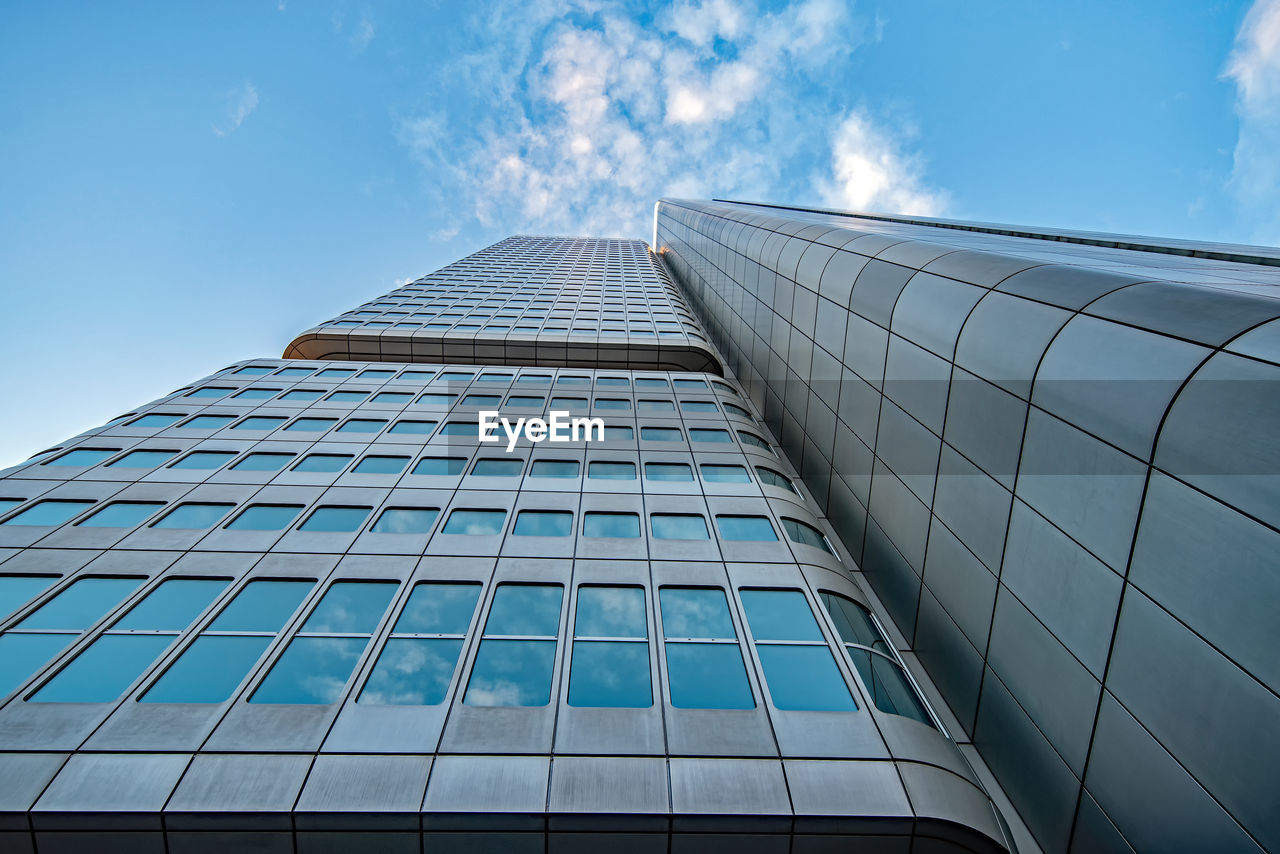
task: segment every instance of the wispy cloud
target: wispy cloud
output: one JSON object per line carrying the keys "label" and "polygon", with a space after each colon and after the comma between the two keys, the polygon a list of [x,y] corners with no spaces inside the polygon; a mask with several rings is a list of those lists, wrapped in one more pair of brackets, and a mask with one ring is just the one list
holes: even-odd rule
{"label": "wispy cloud", "polygon": [[251,82],[246,82],[242,86],[227,93],[224,99],[226,104],[224,117],[212,126],[213,132],[220,137],[224,137],[236,131],[257,107],[259,103],[258,92]]}
{"label": "wispy cloud", "polygon": [[1256,0],[1246,16],[1237,35],[1234,49],[1224,73],[1237,87],[1236,109],[1239,119],[1239,133],[1235,150],[1233,170],[1229,186],[1250,219],[1258,225],[1253,240],[1280,246],[1280,0]]}
{"label": "wispy cloud", "polygon": [[524,231],[640,236],[647,234],[653,201],[660,196],[728,196],[795,201],[863,199],[885,210],[939,211],[944,197],[926,185],[920,161],[902,147],[901,138],[879,127],[869,110],[849,111],[832,85],[833,73],[858,46],[875,38],[883,22],[858,17],[842,0],[798,0],[768,11],[746,0],[680,0],[645,19],[629,13],[619,0],[575,0],[569,7],[544,1],[487,11],[529,51],[472,54],[463,65],[472,94],[503,106],[469,127],[444,111],[412,117],[403,122],[401,138],[429,172],[432,184],[483,223]]}

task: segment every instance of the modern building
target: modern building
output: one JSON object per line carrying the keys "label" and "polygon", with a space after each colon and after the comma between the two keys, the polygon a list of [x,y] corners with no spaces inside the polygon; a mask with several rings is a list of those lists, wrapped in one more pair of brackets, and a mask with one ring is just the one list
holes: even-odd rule
{"label": "modern building", "polygon": [[[1252,850],[1280,847],[1269,778],[1280,756],[1274,607],[1278,590],[1280,308],[1276,251],[729,203],[661,201],[653,245],[624,240],[512,237],[298,335],[281,358],[237,363],[34,457],[0,476],[0,848],[17,851],[547,851],[698,852]],[[603,433],[564,441],[478,441],[490,411],[514,421],[562,412],[603,421]]]}

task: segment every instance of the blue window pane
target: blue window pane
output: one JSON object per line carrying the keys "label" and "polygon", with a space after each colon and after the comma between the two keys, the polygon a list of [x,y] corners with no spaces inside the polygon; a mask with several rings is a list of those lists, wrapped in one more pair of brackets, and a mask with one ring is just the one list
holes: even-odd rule
{"label": "blue window pane", "polygon": [[374,369],[367,369],[360,372],[359,377],[366,379],[387,379],[394,375],[394,370]]}
{"label": "blue window pane", "polygon": [[911,718],[930,727],[934,726],[933,721],[911,685],[897,664],[880,655],[862,649],[845,647],[872,699],[875,706],[882,711]]}
{"label": "blue window pane", "polygon": [[137,587],[142,579],[134,577],[90,577],[77,580],[18,624],[19,629],[83,630],[89,628]]}
{"label": "blue window pane", "polygon": [[590,385],[590,378],[583,376],[561,376],[557,378],[557,385],[572,386],[583,386]]}
{"label": "blue window pane", "polygon": [[428,371],[418,371],[406,370],[400,374],[399,379],[403,381],[425,382],[434,376],[434,372]]}
{"label": "blue window pane", "polygon": [[394,423],[389,431],[390,433],[423,435],[430,434],[435,428],[437,422],[422,420],[402,420]]}
{"label": "blue window pane", "polygon": [[323,393],[320,389],[300,389],[290,391],[281,396],[281,400],[292,401],[309,401],[318,399]]}
{"label": "blue window pane", "polygon": [[437,508],[387,508],[381,514],[370,530],[374,533],[407,534],[419,534],[429,532],[439,513]]}
{"label": "blue window pane", "polygon": [[768,450],[770,445],[764,440],[754,434],[744,431],[737,431],[740,440],[745,444],[751,445]]}
{"label": "blue window pane", "polygon": [[740,595],[746,617],[752,633],[757,640],[787,640],[820,641],[824,639],[804,594],[795,590],[760,590],[742,589]]}
{"label": "blue window pane", "polygon": [[387,421],[379,419],[353,419],[345,422],[337,428],[337,432],[375,433],[379,431],[386,425]]}
{"label": "blue window pane", "polygon": [[152,525],[153,528],[202,530],[210,528],[227,515],[234,505],[227,503],[186,503],[179,506]]}
{"label": "blue window pane", "polygon": [[217,398],[222,397],[233,390],[231,387],[203,387],[188,393],[185,397],[202,398]]}
{"label": "blue window pane", "polygon": [[444,701],[464,643],[461,639],[390,638],[387,642],[359,698],[360,703],[391,705],[437,705]]}
{"label": "blue window pane", "polygon": [[570,706],[644,708],[652,706],[652,696],[648,644],[635,642],[574,641],[570,674],[568,702]]}
{"label": "blue window pane", "polygon": [[302,632],[329,633],[371,633],[376,629],[399,585],[393,582],[340,582],[333,583],[302,628]]}
{"label": "blue window pane", "polygon": [[640,523],[638,514],[628,513],[598,512],[588,512],[584,514],[583,536],[592,537],[636,538],[640,537]]}
{"label": "blue window pane", "polygon": [[623,399],[613,399],[597,398],[594,405],[597,410],[629,410],[631,407],[630,401]]}
{"label": "blue window pane", "polygon": [[750,419],[752,417],[748,410],[734,404],[725,402],[721,404],[725,412],[736,415],[740,417]]}
{"label": "blue window pane", "polygon": [[341,471],[354,456],[347,454],[310,454],[293,467],[292,471],[319,473],[331,473]]}
{"label": "blue window pane", "polygon": [[641,399],[637,401],[637,407],[638,411],[674,411],[675,407],[673,401],[650,399]]}
{"label": "blue window pane", "polygon": [[314,582],[310,580],[255,580],[246,585],[210,625],[209,629],[214,631],[243,632],[279,632],[313,587]]}
{"label": "blue window pane", "polygon": [[450,476],[461,474],[465,467],[466,459],[459,457],[423,457],[415,466],[411,473],[418,475]]}
{"label": "blue window pane", "polygon": [[299,528],[300,531],[311,532],[353,532],[359,529],[371,511],[372,507],[358,507],[324,506],[316,509]]}
{"label": "blue window pane", "polygon": [[580,464],[573,460],[538,460],[533,462],[530,471],[530,477],[567,478],[577,478],[580,471]]}
{"label": "blue window pane", "polygon": [[329,395],[328,400],[339,402],[355,402],[364,400],[369,395],[369,391],[363,391],[348,390],[344,391],[336,391]]}
{"label": "blue window pane", "polygon": [[651,519],[652,534],[657,539],[683,539],[688,540],[709,539],[709,532],[704,518],[699,515],[675,514],[652,514]]}
{"label": "blue window pane", "polygon": [[6,617],[49,587],[58,579],[54,576],[31,576],[9,575],[0,577],[0,619]]}
{"label": "blue window pane", "polygon": [[458,435],[479,437],[478,422],[451,421],[444,424],[438,432],[442,435]]}
{"label": "blue window pane", "polygon": [[117,699],[174,640],[173,635],[104,635],[80,654],[32,697],[34,702],[107,702]]}
{"label": "blue window pane", "polygon": [[445,634],[465,634],[470,624],[482,586],[478,583],[437,583],[430,582],[416,584],[412,593],[394,627],[396,633]]}
{"label": "blue window pane", "polygon": [[757,644],[756,648],[774,706],[784,710],[851,711],[857,707],[827,645],[791,645]]}
{"label": "blue window pane", "polygon": [[507,398],[507,406],[515,408],[539,408],[543,406],[546,398],[539,396],[527,396],[513,395]]}
{"label": "blue window pane", "polygon": [[250,453],[232,467],[232,470],[257,471],[278,471],[296,456],[291,453]]}
{"label": "blue window pane", "polygon": [[275,429],[284,423],[287,419],[283,417],[265,416],[250,416],[237,424],[231,429],[258,431],[267,431]]}
{"label": "blue window pane", "polygon": [[254,366],[247,366],[236,371],[235,374],[240,375],[262,375],[270,373],[272,369],[268,367]]}
{"label": "blue window pane", "polygon": [[517,476],[522,472],[524,460],[518,458],[514,459],[487,458],[478,460],[472,470],[472,476]]}
{"label": "blue window pane", "polygon": [[719,429],[690,428],[689,431],[690,440],[694,442],[707,443],[731,443],[731,437],[728,431]]}
{"label": "blue window pane", "polygon": [[271,397],[280,392],[281,388],[248,388],[233,396],[238,399],[266,399]]}
{"label": "blue window pane", "polygon": [[355,373],[355,369],[328,368],[320,371],[315,375],[319,378],[339,378],[351,376]]}
{"label": "blue window pane", "polygon": [[736,633],[728,608],[727,600],[723,591],[717,588],[663,588],[660,592],[660,603],[665,638],[736,638]]}
{"label": "blue window pane", "polygon": [[549,703],[556,648],[556,642],[551,640],[506,640],[486,639],[481,642],[464,699],[465,704],[479,706],[544,706]]}
{"label": "blue window pane", "polygon": [[634,438],[634,433],[633,428],[626,426],[614,426],[606,425],[604,436],[604,441],[626,441]]}
{"label": "blue window pane", "polygon": [[198,415],[180,426],[185,429],[215,430],[223,428],[232,422],[235,417],[228,415]]}
{"label": "blue window pane", "polygon": [[736,465],[724,464],[702,464],[700,468],[703,478],[709,482],[744,483],[750,483],[750,476],[744,467]]}
{"label": "blue window pane", "polygon": [[5,498],[0,498],[0,515],[16,507],[22,503],[23,499]]}
{"label": "blue window pane", "polygon": [[176,455],[177,451],[165,450],[135,450],[108,465],[108,467],[153,468],[166,462]]}
{"label": "blue window pane", "polygon": [[673,384],[676,388],[693,389],[706,389],[707,387],[705,382],[701,380],[683,379],[674,379]]}
{"label": "blue window pane", "polygon": [[488,383],[501,383],[510,382],[512,378],[512,374],[484,373],[479,377],[478,381]]}
{"label": "blue window pane", "polygon": [[639,587],[618,587],[590,585],[579,587],[574,632],[576,637],[644,638],[648,637],[644,590]]}
{"label": "blue window pane", "polygon": [[298,637],[293,640],[250,699],[251,703],[299,704],[329,704],[338,700],[368,642],[367,638],[330,638]]}
{"label": "blue window pane", "polygon": [[629,379],[622,377],[612,377],[606,376],[597,378],[596,382],[598,386],[623,387],[629,387],[630,383]]}
{"label": "blue window pane", "polygon": [[788,536],[792,541],[817,548],[828,553],[832,553],[822,533],[812,526],[800,521],[784,517],[781,521],[782,525]]}
{"label": "blue window pane", "polygon": [[81,449],[73,450],[43,464],[51,466],[90,466],[95,465],[110,457],[120,449]]}
{"label": "blue window pane", "polygon": [[637,378],[634,385],[638,388],[664,388],[668,387],[667,380],[658,378]]}
{"label": "blue window pane", "polygon": [[739,648],[736,644],[688,643],[667,643],[665,647],[672,706],[683,708],[752,709],[755,705]]}
{"label": "blue window pane", "polygon": [[662,481],[693,481],[693,476],[691,466],[681,463],[652,463],[645,463],[645,476],[647,480]]}
{"label": "blue window pane", "polygon": [[307,417],[297,419],[285,428],[286,431],[321,432],[328,429],[337,422],[337,418],[320,418]]}
{"label": "blue window pane", "polygon": [[830,616],[842,640],[847,643],[854,643],[888,652],[890,648],[883,635],[873,621],[869,612],[863,607],[844,597],[824,592],[819,594],[820,600]]}
{"label": "blue window pane", "polygon": [[667,442],[676,441],[680,441],[682,437],[679,429],[663,427],[641,427],[641,438],[650,441],[662,441]]}
{"label": "blue window pane", "polygon": [[794,486],[789,479],[780,473],[767,467],[757,466],[756,471],[759,478],[764,483],[786,489],[791,492],[796,493]]}
{"label": "blue window pane", "polygon": [[94,501],[64,500],[47,500],[41,501],[2,523],[6,525],[53,526],[60,525],[93,505]]}
{"label": "blue window pane", "polygon": [[716,515],[716,522],[721,537],[727,541],[777,541],[777,537],[769,520],[762,516],[730,515]]}
{"label": "blue window pane", "polygon": [[466,406],[487,407],[497,407],[501,399],[499,395],[476,394],[470,394],[462,399],[462,405]]}
{"label": "blue window pane", "polygon": [[262,505],[252,505],[225,527],[231,530],[249,530],[268,531],[281,530],[288,526],[302,509],[302,505]]}
{"label": "blue window pane", "polygon": [[714,403],[702,401],[681,400],[680,407],[682,411],[694,413],[714,413],[718,412],[718,407]]}
{"label": "blue window pane", "polygon": [[573,513],[566,511],[525,510],[518,513],[512,534],[519,536],[566,537],[572,535],[573,521]]}
{"label": "blue window pane", "polygon": [[362,459],[353,469],[353,473],[370,474],[399,474],[405,467],[409,461],[409,456],[369,456]]}
{"label": "blue window pane", "polygon": [[553,410],[559,409],[574,410],[585,410],[587,403],[587,398],[558,396],[552,398],[550,406]]}
{"label": "blue window pane", "polygon": [[414,394],[407,392],[383,392],[374,396],[373,402],[378,403],[401,404],[407,404]]}
{"label": "blue window pane", "polygon": [[451,513],[443,529],[443,533],[450,534],[477,535],[493,535],[501,532],[506,516],[506,511],[500,510],[460,510]]}
{"label": "blue window pane", "polygon": [[588,464],[588,478],[593,479],[622,480],[633,480],[636,476],[635,464],[630,462],[593,461]]}
{"label": "blue window pane", "polygon": [[159,428],[166,427],[174,423],[185,415],[183,414],[147,414],[129,423],[129,426],[148,428]]}
{"label": "blue window pane", "polygon": [[467,382],[474,378],[474,374],[467,372],[447,371],[439,374],[437,381],[454,382]]}
{"label": "blue window pane", "polygon": [[549,384],[552,377],[545,375],[537,375],[525,374],[518,377],[516,382],[526,384]]}
{"label": "blue window pane", "polygon": [[0,697],[9,694],[72,641],[72,636],[57,634],[21,634],[7,633],[0,636]]}
{"label": "blue window pane", "polygon": [[228,581],[219,579],[183,579],[166,579],[112,626],[112,630],[135,630],[182,631],[228,586]]}
{"label": "blue window pane", "polygon": [[304,376],[312,373],[314,369],[310,368],[284,368],[276,373],[276,376],[283,377],[287,376],[290,377]]}
{"label": "blue window pane", "polygon": [[171,465],[170,468],[179,469],[210,470],[218,468],[237,455],[233,452],[225,451],[197,451],[189,454]]}
{"label": "blue window pane", "polygon": [[78,524],[82,527],[118,527],[123,528],[134,527],[150,516],[160,508],[164,506],[163,502],[112,502]]}
{"label": "blue window pane", "polygon": [[553,637],[558,634],[563,588],[559,585],[502,584],[497,588],[484,631],[486,635],[508,635]]}
{"label": "blue window pane", "polygon": [[420,405],[437,406],[451,406],[457,395],[438,393],[425,393],[420,395],[416,403]]}

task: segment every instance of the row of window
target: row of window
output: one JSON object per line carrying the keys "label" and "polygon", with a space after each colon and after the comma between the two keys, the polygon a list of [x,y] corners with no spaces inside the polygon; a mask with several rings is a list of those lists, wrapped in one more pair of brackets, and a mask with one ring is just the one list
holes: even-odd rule
{"label": "row of window", "polygon": [[[256,579],[249,581],[139,696],[143,703],[221,703],[230,699],[314,588],[313,579]],[[163,581],[25,699],[30,702],[111,702],[117,700],[228,587],[230,579],[173,578]],[[414,584],[355,700],[370,705],[438,706],[447,698],[480,602],[483,584],[471,581],[425,581]],[[250,703],[327,704],[339,701],[400,587],[398,581],[333,581],[248,698]],[[562,584],[504,582],[495,587],[461,701],[469,706],[539,707],[551,701],[565,590]],[[646,590],[638,585],[578,585],[569,659],[568,705],[587,707],[648,708],[654,704]],[[658,611],[671,705],[691,709],[752,709],[756,704],[726,592],[720,587],[663,586],[658,590]],[[739,601],[773,706],[785,710],[849,712],[858,708],[804,593],[800,589],[738,588]],[[141,577],[89,577],[79,578],[0,636],[0,695],[23,684],[135,590]],[[823,590],[821,604],[877,708],[934,724],[871,614],[853,600]],[[55,578],[0,575],[0,605],[8,613],[48,588]]]}
{"label": "row of window", "polygon": [[603,325],[594,327],[575,325],[571,327],[551,324],[541,325],[488,323],[483,325],[477,324],[442,322],[401,322],[336,320],[325,323],[326,327],[357,327],[361,329],[395,328],[400,329],[418,329],[485,334],[494,334],[508,332],[542,335],[547,333],[617,335],[621,337],[662,337],[693,338],[706,343],[707,339],[687,325],[684,330],[679,329],[679,324],[671,324],[676,330],[637,326],[623,327]]}
{"label": "row of window", "polygon": [[[181,502],[157,518],[168,502],[133,500],[111,501],[77,520],[98,503],[91,500],[47,499],[38,502],[0,522],[4,526],[54,527],[75,520],[73,526],[91,528],[135,528],[154,518],[147,527],[162,529],[208,530],[220,524],[223,529],[245,531],[280,531],[290,527],[307,505],[287,503],[252,503],[225,522],[237,506],[231,502]],[[359,533],[375,510],[373,505],[317,505],[295,529],[302,532]],[[431,531],[440,512],[439,507],[391,506],[382,509],[368,531],[375,534],[425,534]],[[573,511],[528,509],[517,511],[510,533],[515,536],[562,537],[573,536]],[[509,513],[504,509],[457,509],[452,510],[440,532],[446,534],[493,536],[503,533]],[[711,537],[705,516],[694,513],[653,513],[649,515],[650,533],[656,539],[707,540]],[[581,535],[590,538],[640,538],[641,528],[639,513],[584,511]],[[714,517],[721,540],[727,541],[779,541],[768,516],[719,514]],[[834,554],[822,533],[808,523],[781,516],[783,528],[790,540]]]}

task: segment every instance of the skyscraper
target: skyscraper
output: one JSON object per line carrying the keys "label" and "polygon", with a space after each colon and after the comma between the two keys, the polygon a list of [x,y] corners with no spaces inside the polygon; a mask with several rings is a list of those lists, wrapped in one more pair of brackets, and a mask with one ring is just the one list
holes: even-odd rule
{"label": "skyscraper", "polygon": [[[1275,758],[1274,597],[1276,371],[1280,306],[1270,295],[1280,257],[1267,251],[723,203],[662,201],[655,216],[656,253],[639,241],[513,237],[301,333],[279,358],[235,364],[39,455],[0,478],[1,846],[14,850],[454,851],[884,851],[1138,848],[1275,846],[1265,775]],[[604,431],[555,441],[556,413],[602,421]],[[479,434],[494,413],[508,421],[487,443]]]}

